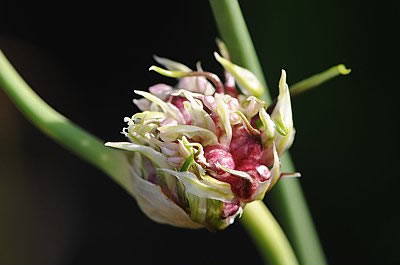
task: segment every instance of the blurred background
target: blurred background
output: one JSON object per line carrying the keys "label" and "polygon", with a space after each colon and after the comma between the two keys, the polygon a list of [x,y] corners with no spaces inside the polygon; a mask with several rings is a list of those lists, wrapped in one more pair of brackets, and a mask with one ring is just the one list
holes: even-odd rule
{"label": "blurred background", "polygon": [[[281,68],[287,69],[289,85],[338,63],[344,63],[353,70],[351,75],[337,78],[310,92],[292,100],[297,136],[291,152],[297,168],[302,174],[301,182],[324,248],[330,264],[399,264],[398,194],[399,176],[395,167],[398,162],[396,119],[398,91],[394,55],[397,46],[393,41],[397,27],[395,22],[399,10],[389,4],[371,5],[354,1],[297,1],[241,1],[241,5],[272,94],[277,96]],[[20,114],[4,93],[0,90],[0,136],[2,140],[0,151],[0,264],[158,264],[262,264],[261,256],[238,221],[224,232],[214,233],[179,229],[154,223],[142,214],[133,199],[103,173],[76,157],[42,134]],[[124,4],[113,2],[92,5],[61,0],[43,4],[37,1],[2,0],[0,20],[0,47],[32,88],[52,106],[79,125],[105,141],[125,140],[120,132],[124,124],[123,117],[130,116],[137,110],[132,103],[134,89],[144,89],[160,81],[173,85],[175,81],[147,71],[154,62],[151,55],[156,54],[182,62],[193,68],[199,59],[205,69],[220,74],[221,70],[211,54],[217,49],[214,40],[218,35],[208,1],[143,1]]]}

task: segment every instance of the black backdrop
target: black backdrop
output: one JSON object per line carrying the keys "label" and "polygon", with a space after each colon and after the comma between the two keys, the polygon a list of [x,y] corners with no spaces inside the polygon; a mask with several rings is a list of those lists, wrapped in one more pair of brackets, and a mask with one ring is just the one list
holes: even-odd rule
{"label": "black backdrop", "polygon": [[[242,8],[273,95],[276,95],[280,68],[287,69],[290,84],[337,63],[344,63],[354,70],[351,75],[333,80],[319,88],[292,100],[297,137],[291,152],[297,168],[303,175],[301,181],[330,264],[395,264],[400,262],[398,251],[398,184],[395,115],[397,85],[394,37],[397,31],[396,21],[397,9],[385,3],[371,5],[354,1],[242,1]],[[40,133],[21,116],[4,94],[0,91],[0,134],[2,141],[0,152],[0,264],[240,264],[262,264],[261,258],[243,228],[237,223],[224,232],[216,233],[178,229],[153,223],[140,212],[134,200],[102,173],[74,156]],[[44,4],[37,1],[2,1],[1,5],[0,26],[0,47],[35,90],[56,109],[103,140],[120,141],[124,137],[118,133],[124,125],[123,118],[137,111],[132,103],[133,89],[144,89],[160,81],[173,84],[172,80],[147,72],[148,67],[153,64],[152,53],[178,60],[193,67],[198,59],[206,70],[221,72],[211,53],[216,49],[214,38],[218,35],[208,1],[133,1],[129,5],[115,2],[87,4],[58,1]]]}

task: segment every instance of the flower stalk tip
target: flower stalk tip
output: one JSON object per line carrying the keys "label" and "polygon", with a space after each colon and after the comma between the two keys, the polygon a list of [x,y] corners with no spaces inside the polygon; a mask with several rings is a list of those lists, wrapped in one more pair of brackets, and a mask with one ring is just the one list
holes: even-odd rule
{"label": "flower stalk tip", "polygon": [[343,75],[347,75],[351,73],[352,70],[347,68],[346,67],[344,64],[341,64],[337,65],[338,72]]}
{"label": "flower stalk tip", "polygon": [[323,83],[340,75],[347,75],[351,73],[351,69],[347,68],[344,64],[338,64],[340,65],[333,66],[326,70],[320,73],[314,75],[306,79],[292,85],[291,88],[290,92],[292,96],[296,96],[322,84]]}

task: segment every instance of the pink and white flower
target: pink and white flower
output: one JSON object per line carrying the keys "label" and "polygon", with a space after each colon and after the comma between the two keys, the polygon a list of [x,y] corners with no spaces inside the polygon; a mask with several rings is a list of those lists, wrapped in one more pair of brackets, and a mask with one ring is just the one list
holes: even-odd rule
{"label": "pink and white flower", "polygon": [[[276,104],[268,114],[266,103],[257,97],[264,88],[255,76],[248,70],[236,65],[229,61],[226,51],[222,50],[223,58],[217,52],[214,57],[225,69],[225,84],[214,74],[202,70],[200,66],[194,71],[184,65],[165,58],[155,57],[155,60],[167,69],[153,66],[149,69],[166,76],[177,78],[179,83],[174,87],[163,84],[157,84],[149,88],[149,92],[134,91],[143,98],[133,101],[142,112],[125,119],[127,126],[122,132],[131,142],[106,143],[107,146],[132,151],[132,174],[134,195],[141,209],[154,221],[181,227],[194,228],[206,227],[211,230],[224,229],[240,216],[246,203],[263,199],[265,193],[273,187],[282,175],[279,156],[292,145],[294,134],[289,88],[286,82],[286,73],[283,69],[279,85],[279,94]],[[234,79],[240,88],[241,94],[236,91]]]}

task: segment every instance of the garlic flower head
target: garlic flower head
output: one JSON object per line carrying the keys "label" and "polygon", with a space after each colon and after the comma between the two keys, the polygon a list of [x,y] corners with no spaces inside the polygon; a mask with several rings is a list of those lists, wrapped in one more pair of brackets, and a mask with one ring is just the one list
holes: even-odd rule
{"label": "garlic flower head", "polygon": [[[175,88],[164,84],[157,84],[150,87],[149,92],[134,91],[143,98],[133,101],[141,111],[124,120],[128,124],[122,132],[130,142],[108,142],[108,146],[132,152],[131,173],[134,195],[140,208],[148,217],[157,222],[185,228],[198,228],[205,227],[211,230],[221,230],[233,223],[236,217],[240,216],[246,203],[263,199],[265,193],[273,187],[282,175],[279,156],[290,147],[294,138],[294,132],[289,88],[286,82],[286,73],[283,69],[279,85],[279,96],[272,112],[268,113],[266,103],[258,98],[264,89],[262,85],[250,71],[230,62],[226,50],[221,50],[222,58],[217,52],[214,57],[225,68],[225,84],[215,74],[203,71],[199,65],[195,72],[184,65],[165,58],[155,57],[156,61],[165,68],[154,66],[150,68],[160,74],[179,79]],[[236,83],[240,88],[241,95],[236,88]]]}

